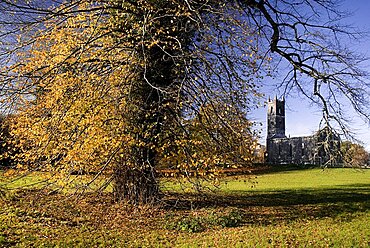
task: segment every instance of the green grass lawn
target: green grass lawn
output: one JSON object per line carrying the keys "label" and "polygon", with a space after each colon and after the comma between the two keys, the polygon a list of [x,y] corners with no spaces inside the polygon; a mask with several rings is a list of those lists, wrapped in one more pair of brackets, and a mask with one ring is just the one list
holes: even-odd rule
{"label": "green grass lawn", "polygon": [[312,169],[288,171],[269,173],[258,175],[255,182],[257,183],[248,188],[248,183],[245,183],[240,180],[233,180],[222,187],[226,190],[233,191],[245,191],[249,188],[254,191],[255,190],[263,191],[270,190],[289,190],[312,189],[339,187],[343,186],[347,187],[370,183],[370,170],[335,168],[330,169]]}
{"label": "green grass lawn", "polygon": [[[92,193],[81,196],[78,200],[59,193],[49,194],[48,190],[30,189],[3,193],[0,200],[0,247],[16,246],[21,247],[195,247],[370,247],[370,170],[340,169],[308,169],[261,174],[251,180],[245,176],[231,177],[221,181],[220,190],[212,193],[183,193],[170,182],[166,182],[166,192],[160,205],[154,208],[144,207],[135,208],[131,206],[112,202],[109,192],[98,196]],[[23,179],[28,183],[32,182],[32,178]]]}

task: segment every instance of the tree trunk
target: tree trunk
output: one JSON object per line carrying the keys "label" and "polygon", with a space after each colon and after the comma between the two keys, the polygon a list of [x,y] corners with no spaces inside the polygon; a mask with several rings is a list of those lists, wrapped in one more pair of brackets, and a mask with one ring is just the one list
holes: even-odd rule
{"label": "tree trunk", "polygon": [[127,202],[127,203],[136,205],[147,204],[151,205],[158,201],[159,197],[159,188],[154,169],[153,168],[139,169],[132,168],[125,166],[120,167],[115,170],[114,177],[114,194],[115,200]]}
{"label": "tree trunk", "polygon": [[144,49],[140,48],[137,52],[146,65],[141,68],[141,74],[137,81],[133,82],[129,97],[130,113],[126,119],[127,125],[127,132],[135,138],[136,142],[126,154],[127,158],[114,173],[115,186],[114,187],[114,192],[116,200],[125,201],[134,204],[151,204],[159,199],[159,188],[155,170],[157,166],[157,150],[160,145],[161,134],[164,131],[163,124],[168,111],[166,105],[174,99],[177,95],[176,91],[177,87],[175,80],[177,75],[174,71],[176,65],[170,54],[176,54],[176,51],[168,51],[164,52],[158,45]]}
{"label": "tree trunk", "polygon": [[[158,145],[157,137],[160,133],[160,123],[155,115],[145,115],[140,117],[139,120],[136,118],[131,118],[132,123],[127,127],[132,130],[137,130],[132,133],[137,140],[127,152],[123,161],[118,164],[114,172],[114,196],[117,201],[124,201],[128,203],[136,205],[145,204],[152,204],[159,200],[159,188],[155,170],[157,153],[156,149]],[[149,109],[147,113],[150,113]]]}

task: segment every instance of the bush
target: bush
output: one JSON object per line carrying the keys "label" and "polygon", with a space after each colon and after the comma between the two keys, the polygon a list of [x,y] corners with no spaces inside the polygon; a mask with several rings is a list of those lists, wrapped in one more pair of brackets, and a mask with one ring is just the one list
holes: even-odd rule
{"label": "bush", "polygon": [[218,226],[221,226],[222,228],[233,227],[237,227],[243,225],[244,213],[242,210],[237,209],[229,212],[225,215],[215,214],[217,213],[211,213],[206,216],[202,217],[195,217],[189,216],[182,218],[176,218],[171,214],[166,215],[166,229],[173,230],[183,231],[191,233],[201,232],[206,229]]}
{"label": "bush", "polygon": [[224,216],[220,216],[218,219],[218,225],[219,225],[225,228],[226,227],[236,227],[241,226],[241,225],[243,222],[244,213],[240,210],[232,210],[229,214]]}
{"label": "bush", "polygon": [[190,216],[178,219],[173,219],[173,215],[169,214],[165,216],[166,220],[166,226],[165,224],[166,229],[173,230],[183,231],[191,233],[194,233],[203,231],[204,229],[203,222],[204,224],[204,219],[203,219],[199,217],[192,217]]}
{"label": "bush", "polygon": [[191,218],[187,217],[189,218],[185,218],[179,221],[178,220],[177,226],[178,230],[185,231],[191,233],[200,232],[204,230],[204,228],[202,224],[202,219],[200,218]]}

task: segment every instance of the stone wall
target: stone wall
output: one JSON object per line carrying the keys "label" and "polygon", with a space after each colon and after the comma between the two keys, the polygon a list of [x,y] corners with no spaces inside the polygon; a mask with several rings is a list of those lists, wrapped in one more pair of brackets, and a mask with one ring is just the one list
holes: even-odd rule
{"label": "stone wall", "polygon": [[308,137],[281,138],[275,138],[267,140],[267,159],[269,163],[282,164],[299,164],[312,163],[314,156],[314,152],[316,140],[314,136],[310,136]]}
{"label": "stone wall", "polygon": [[340,139],[336,136],[327,137],[325,132],[322,130],[315,135],[303,137],[283,138],[273,138],[267,139],[266,156],[267,162],[273,164],[306,164],[321,165],[328,162],[333,163],[338,163],[340,159],[336,153],[339,151],[340,145]]}

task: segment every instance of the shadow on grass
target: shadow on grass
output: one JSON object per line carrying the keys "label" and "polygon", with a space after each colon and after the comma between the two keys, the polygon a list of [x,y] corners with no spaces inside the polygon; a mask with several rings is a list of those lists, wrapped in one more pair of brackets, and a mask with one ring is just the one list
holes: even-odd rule
{"label": "shadow on grass", "polygon": [[229,207],[241,209],[245,212],[246,223],[251,223],[270,224],[277,221],[290,221],[305,218],[310,219],[314,218],[339,217],[343,220],[349,221],[356,216],[356,214],[370,209],[370,184],[354,184],[340,187],[321,189],[308,189],[292,190],[270,191],[259,191],[249,192],[237,191],[226,193],[193,194],[179,193],[171,193],[166,201],[166,205],[169,209],[190,210],[204,208],[222,208]]}
{"label": "shadow on grass", "polygon": [[[165,224],[167,220],[163,217],[163,213],[173,216],[172,223],[187,217],[200,215],[212,219],[214,213],[218,216],[229,216],[230,212],[234,211],[243,219],[241,224],[268,225],[279,223],[287,223],[298,220],[307,220],[331,218],[337,221],[346,222],[358,217],[363,218],[364,214],[368,216],[370,208],[370,184],[354,184],[329,188],[267,191],[235,191],[226,193],[221,191],[215,193],[199,194],[168,192],[162,199],[159,207],[136,207],[125,204],[118,204],[113,201],[111,193],[93,194],[85,194],[78,200],[66,197],[63,193],[48,194],[39,190],[22,190],[3,198],[5,208],[3,210],[16,214],[18,221],[26,224],[25,220],[31,219],[36,223],[47,221],[54,225],[68,226],[72,228],[82,225],[99,226],[114,219],[115,225],[133,228],[140,224],[140,228],[156,228]],[[0,218],[2,213],[0,209]]]}

